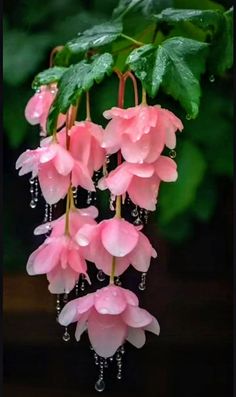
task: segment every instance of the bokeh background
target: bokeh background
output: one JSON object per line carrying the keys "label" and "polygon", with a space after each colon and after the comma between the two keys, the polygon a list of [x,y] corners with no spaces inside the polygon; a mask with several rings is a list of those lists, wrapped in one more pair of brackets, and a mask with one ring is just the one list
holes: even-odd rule
{"label": "bokeh background", "polygon": [[[162,187],[156,213],[151,215],[146,232],[158,252],[158,260],[150,267],[147,290],[140,295],[142,305],[158,317],[161,325],[161,336],[157,338],[150,336],[141,352],[127,346],[124,381],[108,381],[107,395],[141,395],[145,392],[151,396],[170,397],[223,397],[232,395],[232,213],[233,136],[232,69],[220,77],[204,75],[202,79],[202,96],[199,116],[194,120],[188,120],[178,103],[160,91],[155,101],[172,110],[182,119],[185,127],[183,133],[178,135],[177,155],[176,160],[179,167],[179,181]],[[43,219],[43,204],[34,210],[29,207],[30,198],[28,177],[19,178],[15,170],[15,162],[21,152],[30,147],[35,147],[39,140],[37,127],[29,126],[24,118],[24,107],[32,95],[31,82],[38,72],[48,67],[50,51],[55,46],[62,45],[78,32],[109,19],[118,1],[83,0],[52,0],[46,3],[35,0],[13,0],[4,4],[3,26],[4,30],[4,83],[4,269],[5,397],[35,397],[43,395],[53,397],[88,396],[93,395],[93,384],[96,379],[96,372],[85,336],[79,345],[72,341],[66,345],[61,340],[61,331],[55,321],[55,302],[47,290],[47,283],[44,277],[31,278],[26,275],[25,266],[28,256],[40,243],[31,232]],[[114,76],[92,89],[92,116],[98,123],[105,124],[101,114],[106,109],[116,104],[117,82]],[[178,0],[178,8],[208,8],[213,2],[202,0]],[[124,285],[138,285],[138,276],[131,272],[124,277]],[[232,5],[230,1],[219,1],[217,7],[228,8]],[[132,105],[132,92],[128,88],[126,106]],[[160,8],[169,6],[171,2],[161,0]],[[101,209],[107,204],[100,202]]]}

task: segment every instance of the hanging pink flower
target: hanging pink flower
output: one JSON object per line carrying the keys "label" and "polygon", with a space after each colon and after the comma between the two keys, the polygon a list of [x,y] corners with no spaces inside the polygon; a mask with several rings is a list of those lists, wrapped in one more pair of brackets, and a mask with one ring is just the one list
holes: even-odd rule
{"label": "hanging pink flower", "polygon": [[75,125],[71,128],[70,133],[70,152],[74,158],[87,167],[91,176],[93,175],[94,171],[97,171],[101,168],[105,161],[106,152],[101,146],[104,131],[102,127],[90,121],[84,121],[82,122],[75,122]]}
{"label": "hanging pink flower", "polygon": [[87,224],[81,227],[75,236],[75,239],[80,246],[85,248],[84,254],[86,259],[94,263],[98,269],[109,275],[111,274],[113,256],[116,258],[115,275],[118,276],[126,270],[130,264],[137,270],[141,272],[147,272],[150,265],[151,257],[155,258],[157,256],[156,252],[145,235],[140,231],[140,227],[136,227],[123,219],[122,219],[116,217],[111,219],[105,220],[96,225],[91,225]]}
{"label": "hanging pink flower", "polygon": [[148,312],[138,306],[139,302],[137,296],[132,292],[126,289],[114,285],[110,285],[95,292],[74,300],[66,304],[59,316],[59,323],[64,326],[68,326],[70,323],[77,322],[75,336],[78,342],[83,332],[87,329],[90,342],[96,353],[100,356],[106,358],[112,356],[123,343],[127,340],[137,348],[141,348],[145,343],[145,331],[151,332],[157,335],[161,332],[157,319]]}
{"label": "hanging pink flower", "polygon": [[182,123],[172,112],[159,106],[148,106],[142,104],[138,106],[124,109],[114,107],[110,110],[104,112],[104,117],[111,120],[106,127],[103,140],[102,147],[106,148],[107,153],[111,154],[120,150],[125,160],[131,163],[153,163],[159,156],[166,145],[169,149],[174,149],[176,145],[176,131],[184,129]]}
{"label": "hanging pink flower", "polygon": [[[25,117],[29,123],[33,125],[39,124],[45,133],[46,129],[46,124],[49,111],[52,103],[54,99],[57,92],[57,87],[55,83],[50,86],[45,85],[40,87],[40,91],[35,93],[30,99],[27,104],[25,110]],[[57,123],[58,128],[63,125],[66,119],[66,115],[60,114],[58,120],[58,125]]]}
{"label": "hanging pink flower", "polygon": [[46,274],[49,282],[49,291],[54,294],[67,293],[67,294],[73,289],[81,274],[84,274],[89,281],[86,271],[87,271],[87,266],[83,255],[83,251],[73,240],[70,236],[61,235],[54,237],[48,237],[43,244],[30,255],[27,264],[27,271],[29,275],[33,275]]}
{"label": "hanging pink flower", "polygon": [[[18,175],[23,175],[32,171],[32,178],[38,175],[39,181],[43,196],[48,204],[56,204],[60,199],[64,198],[68,190],[71,182],[73,186],[79,186],[79,185],[88,190],[94,191],[95,189],[87,168],[79,161],[74,160],[70,153],[61,145],[53,141],[51,136],[41,141],[41,147],[34,150],[27,150],[20,155],[16,163],[16,169],[21,168]],[[72,173],[71,179],[70,177],[70,173]]]}
{"label": "hanging pink flower", "polygon": [[178,175],[176,163],[171,158],[164,156],[160,156],[153,164],[133,164],[124,162],[114,170],[110,172],[106,178],[102,178],[98,183],[98,187],[102,190],[108,188],[114,196],[125,194],[127,192],[133,203],[153,212],[156,208],[156,204],[159,187],[161,181],[170,182],[176,181]]}
{"label": "hanging pink flower", "polygon": [[[98,216],[98,212],[97,208],[93,206],[88,206],[90,207],[80,209],[76,208],[70,209],[69,216],[69,232],[71,237],[74,237],[78,231],[83,225],[88,224],[96,225],[96,222],[93,220]],[[66,216],[64,213],[62,216],[50,222],[46,222],[40,225],[35,228],[34,233],[36,235],[47,234],[45,233],[51,232],[50,237],[58,237],[64,234],[65,226],[65,220]]]}

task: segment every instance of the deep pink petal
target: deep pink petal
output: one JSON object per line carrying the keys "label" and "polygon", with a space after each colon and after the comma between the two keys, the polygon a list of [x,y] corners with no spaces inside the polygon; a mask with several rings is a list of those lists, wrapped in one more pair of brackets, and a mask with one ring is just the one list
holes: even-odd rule
{"label": "deep pink petal", "polygon": [[132,174],[128,172],[128,170],[127,163],[123,163],[123,164],[119,166],[114,170],[109,173],[108,177],[98,182],[98,185],[99,189],[103,190],[107,187],[114,195],[120,195],[126,192],[131,181],[133,176]]}
{"label": "deep pink petal", "polygon": [[110,220],[105,223],[104,221],[104,226],[101,232],[101,239],[104,246],[108,252],[112,255],[116,257],[123,257],[133,250],[137,243],[138,239],[138,233],[133,225],[123,219],[114,218]]}

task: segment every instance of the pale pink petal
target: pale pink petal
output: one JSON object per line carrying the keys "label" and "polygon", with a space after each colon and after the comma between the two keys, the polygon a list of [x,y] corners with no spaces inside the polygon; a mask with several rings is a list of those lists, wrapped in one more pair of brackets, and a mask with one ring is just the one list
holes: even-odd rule
{"label": "pale pink petal", "polygon": [[53,294],[61,294],[66,293],[68,294],[74,287],[79,277],[78,273],[74,272],[73,270],[68,267],[65,269],[60,268],[62,267],[58,267],[54,269],[49,273],[47,275],[48,280],[50,283],[48,287],[49,291]]}
{"label": "pale pink petal", "polygon": [[134,142],[131,141],[128,134],[123,134],[121,138],[121,151],[122,155],[127,162],[134,163],[143,163],[148,154],[150,150],[150,134],[144,135],[138,141]]}
{"label": "pale pink petal", "polygon": [[43,91],[39,93],[35,93],[33,96],[28,102],[25,109],[25,117],[28,122],[33,125],[39,124],[40,120],[40,118],[43,114],[45,105],[44,106],[45,96],[45,91]]}
{"label": "pale pink petal", "polygon": [[111,120],[107,125],[104,131],[103,136],[103,141],[102,139],[101,147],[106,149],[109,154],[115,153],[115,152],[119,150],[120,146],[120,136],[122,129],[122,120],[120,120],[114,119],[116,120]]}
{"label": "pale pink petal", "polygon": [[40,149],[41,153],[40,154],[40,163],[46,163],[50,161],[56,156],[57,152],[57,144],[51,144],[48,146],[44,146],[41,148]]}
{"label": "pale pink petal", "polygon": [[75,338],[77,342],[81,339],[80,338],[83,333],[87,328],[87,322],[90,312],[90,310],[80,316],[77,323],[75,334]]}
{"label": "pale pink petal", "polygon": [[32,273],[30,274],[44,274],[50,272],[57,264],[58,263],[62,248],[61,246],[61,242],[60,240],[56,240],[50,243],[50,242],[46,243],[50,240],[49,239],[42,245],[42,249],[38,251],[37,255],[33,258],[34,259],[32,264],[32,258],[30,255],[27,265],[27,269],[31,269]]}
{"label": "pale pink petal", "polygon": [[77,321],[77,320],[80,316],[82,314],[86,312],[93,306],[94,302],[94,295],[95,294],[91,293],[85,296],[75,299],[66,304],[62,310],[59,316],[58,320],[60,324],[66,326],[73,322]]}
{"label": "pale pink petal", "polygon": [[71,135],[70,148],[71,153],[74,158],[82,163],[87,166],[89,159],[91,152],[90,154],[91,144],[91,136],[85,123],[83,122],[79,122],[81,123],[76,123],[76,125],[72,127],[70,131]]}
{"label": "pale pink petal", "polygon": [[126,309],[127,303],[124,295],[119,287],[114,285],[109,285],[109,286],[96,291],[94,301],[94,305],[98,313],[102,314],[106,314],[117,315],[121,313]]}
{"label": "pale pink petal", "polygon": [[64,176],[58,173],[52,164],[50,162],[41,165],[39,171],[38,178],[39,176],[39,183],[44,197],[47,203],[51,205],[57,203],[60,199],[64,198],[67,193],[68,189],[70,185],[70,178],[68,174],[68,176]]}
{"label": "pale pink petal", "polygon": [[134,306],[138,306],[139,302],[139,301],[136,295],[131,291],[127,289],[123,288],[120,287],[121,290],[122,288],[122,291],[126,298],[127,303],[130,305]]}
{"label": "pale pink petal", "polygon": [[100,226],[96,225],[85,224],[79,229],[74,238],[77,243],[81,246],[84,247],[88,245],[98,236],[99,231],[99,227]]}
{"label": "pale pink petal", "polygon": [[121,315],[124,321],[127,325],[131,327],[138,328],[144,327],[151,323],[152,321],[152,316],[144,309],[138,308],[140,307],[128,305],[125,310]]}
{"label": "pale pink petal", "polygon": [[90,206],[86,208],[80,208],[79,211],[80,215],[82,216],[94,218],[94,219],[98,217],[98,209],[94,206]]}
{"label": "pale pink petal", "polygon": [[118,257],[122,257],[128,254],[136,246],[138,239],[138,233],[133,225],[123,219],[114,218],[104,222],[104,226],[101,232],[101,239],[104,246],[109,253],[114,256]]}
{"label": "pale pink petal", "polygon": [[175,182],[178,176],[177,171],[177,166],[175,162],[170,158],[166,156],[160,156],[155,163],[155,167],[156,173],[160,179],[166,182]]}
{"label": "pale pink petal", "polygon": [[153,165],[151,164],[136,164],[122,163],[125,164],[127,170],[132,174],[143,178],[147,178],[151,177],[154,173],[155,169]]}
{"label": "pale pink petal", "polygon": [[[113,275],[118,276],[119,276],[126,271],[130,264],[130,262],[129,255],[127,255],[123,257],[116,257],[115,274]],[[108,272],[107,274],[109,274]]]}
{"label": "pale pink petal", "polygon": [[126,338],[127,341],[137,348],[141,348],[145,343],[146,340],[145,333],[143,330],[144,329],[128,327],[128,334]]}
{"label": "pale pink petal", "polygon": [[107,186],[110,191],[115,195],[120,195],[126,192],[131,181],[133,176],[128,170],[127,163],[124,162],[124,163],[119,166],[114,170],[109,173],[108,177],[104,180],[103,179],[99,181],[98,185],[99,189],[103,190]]}
{"label": "pale pink petal", "polygon": [[73,187],[74,186],[80,186],[87,190],[91,191],[95,191],[95,188],[93,182],[91,178],[88,170],[85,165],[84,165],[78,161],[76,161],[75,160],[74,165],[72,172],[72,179],[71,179]]}
{"label": "pale pink petal", "polygon": [[135,268],[137,270],[141,272],[147,272],[149,268],[151,259],[151,257],[156,257],[157,255],[156,251],[153,248],[148,239],[143,233],[139,232],[139,239],[137,244],[133,251],[129,254],[129,256],[131,263]]}
{"label": "pale pink petal", "polygon": [[71,172],[74,165],[74,161],[72,157],[68,151],[59,145],[57,143],[56,154],[56,155],[53,160],[55,167],[59,174],[64,175],[64,176],[69,174]]}
{"label": "pale pink petal", "polygon": [[109,110],[107,110],[103,112],[103,116],[107,119],[116,118],[120,118],[129,119],[135,117],[139,112],[139,106],[135,106],[137,107],[133,107],[126,109],[115,107],[113,107]]}
{"label": "pale pink petal", "polygon": [[95,310],[93,310],[90,315],[88,319],[88,334],[91,344],[98,355],[105,358],[113,356],[116,351],[123,343],[126,337],[127,333],[127,327],[121,319],[120,316],[108,315],[104,315],[100,314]]}
{"label": "pale pink petal", "polygon": [[128,191],[129,196],[132,202],[137,205],[148,210],[153,211],[156,209],[157,196],[160,182],[160,179],[155,175],[154,175],[150,178],[145,178],[133,177],[132,181],[129,186]]}
{"label": "pale pink petal", "polygon": [[149,163],[153,163],[160,155],[164,148],[166,133],[164,128],[159,128],[157,122],[157,127],[153,128],[151,128],[149,133],[148,135],[150,138],[150,145],[148,154],[145,159],[145,162]]}
{"label": "pale pink petal", "polygon": [[145,327],[145,331],[148,331],[153,333],[157,335],[161,334],[160,333],[160,327],[158,322],[156,318],[152,316],[151,316],[152,318],[152,322],[146,326]]}

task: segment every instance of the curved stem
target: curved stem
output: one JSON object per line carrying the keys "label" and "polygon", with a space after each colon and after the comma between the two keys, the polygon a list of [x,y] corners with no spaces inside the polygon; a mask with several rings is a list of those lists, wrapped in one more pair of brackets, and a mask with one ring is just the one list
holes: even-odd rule
{"label": "curved stem", "polygon": [[50,69],[53,65],[54,56],[57,52],[61,51],[64,47],[65,46],[58,46],[54,48],[53,49],[50,54],[49,63],[49,67]]}
{"label": "curved stem", "polygon": [[90,100],[89,91],[87,91],[86,94],[86,119],[87,121],[91,121],[90,105]]}
{"label": "curved stem", "polygon": [[122,33],[121,32],[121,37],[122,37],[132,42],[138,46],[142,46],[146,44],[145,43],[138,41],[129,36]]}
{"label": "curved stem", "polygon": [[147,98],[146,93],[146,89],[145,91],[144,87],[142,87],[142,104],[147,105],[147,101],[146,96]]}
{"label": "curved stem", "polygon": [[139,102],[138,95],[138,91],[137,82],[135,77],[131,71],[127,71],[124,76],[125,81],[126,83],[127,78],[130,77],[132,81],[134,90],[135,106],[138,106]]}

